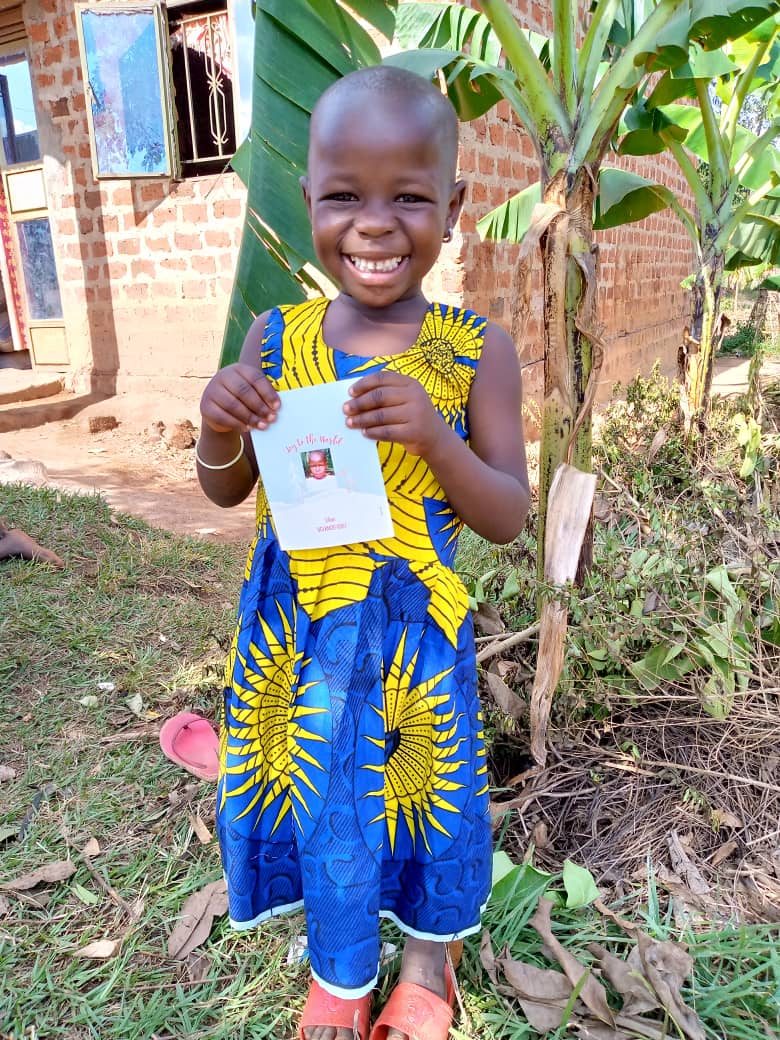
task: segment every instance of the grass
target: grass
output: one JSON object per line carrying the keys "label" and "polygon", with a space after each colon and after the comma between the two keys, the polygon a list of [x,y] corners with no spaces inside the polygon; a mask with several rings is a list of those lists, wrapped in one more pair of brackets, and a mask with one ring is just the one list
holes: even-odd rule
{"label": "grass", "polygon": [[[233,607],[243,569],[242,550],[180,538],[111,512],[99,498],[63,495],[52,490],[0,486],[0,514],[9,526],[21,526],[67,561],[64,572],[23,561],[5,562],[0,571],[0,677],[3,689],[0,763],[17,771],[0,785],[0,829],[29,821],[25,838],[0,842],[0,877],[13,878],[51,862],[72,858],[77,870],[66,882],[45,887],[51,898],[44,907],[8,896],[0,904],[0,1036],[108,1040],[256,1040],[293,1038],[307,983],[306,966],[285,964],[290,940],[305,927],[300,916],[271,921],[254,933],[233,933],[223,917],[198,953],[206,958],[204,980],[193,983],[187,966],[167,957],[167,939],[188,894],[221,876],[217,844],[201,844],[194,833],[190,812],[212,826],[214,788],[196,783],[161,756],[156,738],[157,721],[187,707],[214,716]],[[697,964],[688,997],[706,1023],[708,1037],[750,1040],[776,1035],[780,994],[780,961],[772,929],[755,926],[687,936]],[[515,1040],[534,1035],[517,1006],[497,994],[480,967],[478,935],[467,943],[461,979],[468,1020],[453,1035],[461,1040]],[[514,956],[544,965],[538,937],[525,926],[533,908],[531,897],[514,892],[490,904],[485,920],[497,948],[508,942]],[[556,911],[556,934],[583,959],[589,941],[609,942],[619,952],[626,938],[597,913]],[[655,937],[680,937],[652,897],[652,885],[646,894],[644,927]],[[119,954],[106,961],[85,960],[73,953],[94,940],[122,938]],[[98,883],[79,853],[92,837],[102,848],[93,863],[106,885]],[[144,900],[136,923],[106,893],[108,884],[128,903]],[[496,562],[484,547],[474,543],[476,574]],[[391,984],[384,979],[380,1002]]]}

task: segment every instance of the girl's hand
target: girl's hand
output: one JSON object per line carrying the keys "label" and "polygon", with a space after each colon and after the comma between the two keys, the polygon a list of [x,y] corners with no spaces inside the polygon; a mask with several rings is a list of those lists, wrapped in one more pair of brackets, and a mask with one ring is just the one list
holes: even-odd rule
{"label": "girl's hand", "polygon": [[202,396],[200,408],[204,421],[214,432],[224,433],[236,430],[242,432],[254,429],[264,430],[275,420],[280,404],[279,395],[262,371],[253,365],[240,361],[218,371],[209,382]]}
{"label": "girl's hand", "polygon": [[388,370],[383,370],[363,377],[349,389],[351,399],[344,405],[348,427],[360,429],[370,439],[399,443],[412,455],[427,457],[433,453],[448,429],[421,384],[411,377]]}

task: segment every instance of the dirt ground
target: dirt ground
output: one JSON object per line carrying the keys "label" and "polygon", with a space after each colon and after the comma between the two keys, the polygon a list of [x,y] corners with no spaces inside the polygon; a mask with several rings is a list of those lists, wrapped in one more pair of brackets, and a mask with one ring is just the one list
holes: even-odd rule
{"label": "dirt ground", "polygon": [[[111,399],[88,407],[75,417],[26,429],[0,432],[0,482],[20,480],[39,485],[55,486],[67,491],[99,494],[113,509],[138,516],[154,526],[203,539],[249,543],[253,533],[254,511],[253,496],[236,508],[220,509],[202,494],[195,475],[194,450],[171,447],[166,440],[178,419],[188,419],[195,425],[198,421],[197,404],[180,406],[178,413],[172,413],[170,403],[153,395],[139,395],[130,400]],[[119,422],[115,429],[89,433],[89,419],[98,416],[114,416]],[[14,517],[3,518],[12,527]],[[156,422],[164,425],[162,436]]]}
{"label": "dirt ground", "polygon": [[[25,429],[0,432],[0,482],[23,479],[31,483],[52,485],[71,491],[100,494],[113,509],[141,517],[152,525],[199,538],[249,543],[253,534],[254,510],[253,495],[240,506],[225,510],[213,505],[204,497],[195,478],[194,449],[179,449],[166,443],[177,421],[188,420],[196,427],[199,421],[198,396],[194,393],[188,398],[173,399],[159,395],[139,393],[131,397],[118,397],[90,404],[73,417]],[[747,381],[748,359],[722,358],[716,364],[714,391],[726,394],[743,392]],[[89,419],[98,416],[113,416],[119,421],[115,429],[90,434]],[[767,377],[780,378],[780,364],[776,359],[765,365]],[[5,517],[6,524],[13,526],[13,517]]]}

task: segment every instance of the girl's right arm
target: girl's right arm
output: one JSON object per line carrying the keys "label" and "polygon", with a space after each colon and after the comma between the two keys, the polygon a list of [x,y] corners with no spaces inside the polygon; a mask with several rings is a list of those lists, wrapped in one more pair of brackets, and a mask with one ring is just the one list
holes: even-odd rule
{"label": "girl's right arm", "polygon": [[[265,312],[255,319],[245,339],[238,362],[220,369],[209,382],[202,396],[200,406],[202,421],[197,450],[200,460],[209,465],[224,468],[210,469],[197,461],[196,466],[199,482],[207,497],[220,506],[227,507],[238,504],[246,498],[257,480],[258,471],[249,430],[266,429],[275,419],[280,403],[280,397],[260,368],[262,340],[269,313]],[[244,450],[236,460],[243,440]]]}

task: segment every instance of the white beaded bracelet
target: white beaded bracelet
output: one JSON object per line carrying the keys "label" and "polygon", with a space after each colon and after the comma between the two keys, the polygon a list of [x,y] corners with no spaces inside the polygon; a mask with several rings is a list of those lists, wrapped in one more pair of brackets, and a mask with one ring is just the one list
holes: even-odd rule
{"label": "white beaded bracelet", "polygon": [[204,469],[216,471],[229,469],[239,461],[244,453],[245,449],[243,436],[240,440],[240,447],[236,456],[230,461],[226,463],[217,465],[206,463],[201,457],[199,453],[199,445],[200,439],[196,442],[195,449],[195,456],[197,461]]}

